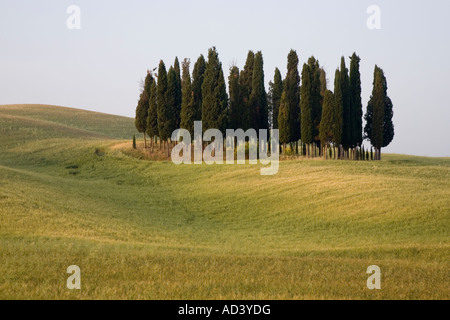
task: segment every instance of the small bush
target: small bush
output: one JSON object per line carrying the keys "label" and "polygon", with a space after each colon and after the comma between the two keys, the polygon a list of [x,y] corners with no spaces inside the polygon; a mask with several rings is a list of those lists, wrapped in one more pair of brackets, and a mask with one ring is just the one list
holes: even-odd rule
{"label": "small bush", "polygon": [[95,154],[98,156],[104,156],[105,154],[104,150],[99,148],[96,148],[95,150]]}

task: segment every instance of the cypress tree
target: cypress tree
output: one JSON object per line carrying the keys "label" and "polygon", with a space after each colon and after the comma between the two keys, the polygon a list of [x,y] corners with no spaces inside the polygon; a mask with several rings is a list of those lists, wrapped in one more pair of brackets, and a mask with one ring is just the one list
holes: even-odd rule
{"label": "cypress tree", "polygon": [[157,113],[157,90],[156,81],[153,81],[151,87],[150,93],[149,106],[147,120],[147,124],[146,131],[148,135],[151,139],[151,145],[153,148],[153,143],[154,137],[158,136],[159,134],[158,130]]}
{"label": "cypress tree", "polygon": [[279,128],[278,123],[278,114],[281,101],[281,97],[283,92],[283,82],[281,74],[279,69],[277,67],[275,70],[273,86],[272,95],[272,105],[273,110],[272,112],[273,122],[273,126],[274,130]]}
{"label": "cypress tree", "polygon": [[192,91],[193,99],[192,103],[195,111],[195,115],[194,120],[199,121],[202,119],[202,86],[204,79],[204,74],[206,67],[206,62],[203,55],[200,55],[196,62],[194,66],[192,77]]}
{"label": "cypress tree", "polygon": [[373,147],[375,147],[375,160],[379,160],[380,158],[379,154],[380,150],[383,145],[384,115],[386,97],[386,83],[383,71],[377,66],[375,66],[374,74],[373,89],[372,94],[368,103],[367,110],[365,117],[366,122],[365,131],[365,135],[370,141]]}
{"label": "cypress tree", "polygon": [[136,137],[137,136],[133,135],[133,144],[132,142],[133,149],[136,149],[137,148],[136,143]]}
{"label": "cypress tree", "polygon": [[327,88],[327,84],[326,73],[324,69],[322,68],[320,68],[320,94],[323,99],[324,99]]}
{"label": "cypress tree", "polygon": [[333,129],[335,118],[334,120],[335,108],[335,101],[333,93],[329,90],[326,90],[324,96],[323,107],[323,111],[321,120],[320,125],[320,131],[319,136],[323,146],[329,146],[330,143],[333,142],[333,135],[334,131]]}
{"label": "cypress tree", "polygon": [[244,109],[241,89],[239,81],[240,74],[239,73],[239,68],[236,66],[232,66],[230,69],[230,74],[228,78],[229,84],[229,96],[230,94],[229,101],[229,124],[230,128],[234,129],[238,129],[243,127],[242,117]]}
{"label": "cypress tree", "polygon": [[252,117],[250,102],[250,96],[252,91],[253,71],[255,56],[254,52],[250,50],[247,55],[246,64],[245,62],[244,68],[241,72],[240,77],[240,82],[242,97],[244,105],[244,112],[242,116],[243,118],[243,129],[246,130],[252,127],[252,120],[251,115]]}
{"label": "cypress tree", "polygon": [[313,134],[314,132],[313,128],[312,109],[312,98],[311,94],[312,88],[312,78],[311,71],[310,67],[304,63],[302,71],[302,83],[300,89],[300,98],[301,120],[301,138],[302,142],[308,145],[312,143],[314,138]]}
{"label": "cypress tree", "polygon": [[174,120],[174,127],[176,128],[180,128],[181,114],[182,92],[182,87],[180,71],[180,66],[178,58],[176,56],[174,63],[175,80],[175,103],[174,114],[172,115]]}
{"label": "cypress tree", "polygon": [[157,118],[158,130],[160,138],[160,142],[162,141],[166,141],[169,139],[171,134],[170,129],[170,111],[169,107],[167,103],[167,94],[168,84],[167,73],[164,62],[161,60],[159,64],[158,72],[157,95]]}
{"label": "cypress tree", "polygon": [[322,112],[322,107],[323,99],[321,95],[322,86],[321,79],[321,69],[319,66],[319,61],[312,57],[308,61],[308,65],[310,69],[311,85],[310,93],[311,101],[311,112],[313,132],[313,139],[316,145],[320,148],[320,144],[319,129],[321,120]]}
{"label": "cypress tree", "polygon": [[286,143],[291,142],[289,141],[290,137],[290,132],[289,115],[288,113],[289,103],[287,99],[287,95],[285,91],[284,93],[283,91],[280,103],[277,122],[278,122],[279,130],[279,136],[280,144],[283,144],[284,148],[284,153],[286,149]]}
{"label": "cypress tree", "polygon": [[[342,144],[343,130],[343,103],[341,85],[340,72],[338,68],[335,73],[334,91],[335,105],[333,119],[334,119],[333,128],[333,142],[338,148]],[[339,159],[341,156],[340,151],[339,153]]]}
{"label": "cypress tree", "polygon": [[348,150],[348,148],[352,147],[352,137],[353,127],[351,118],[352,112],[352,106],[350,94],[350,87],[348,69],[346,68],[345,61],[344,57],[341,57],[340,76],[340,83],[341,87],[343,112],[342,144],[345,150]]}
{"label": "cypress tree", "polygon": [[360,66],[360,58],[354,53],[350,58],[351,62],[350,63],[350,92],[352,104],[352,114],[353,130],[352,145],[357,146],[357,145],[361,146],[363,141],[362,134],[362,119],[363,115],[361,97],[361,93]]}
{"label": "cypress tree", "polygon": [[169,69],[167,77],[167,82],[168,84],[166,94],[166,100],[170,115],[168,123],[168,127],[169,139],[173,131],[177,129],[177,116],[178,111],[177,100],[176,96],[177,86],[177,82],[175,69],[171,66]]}
{"label": "cypress tree", "polygon": [[300,118],[300,89],[299,91],[300,78],[298,70],[298,65],[299,61],[298,56],[295,50],[291,50],[288,56],[287,73],[286,77],[284,81],[284,92],[286,95],[286,100],[288,104],[289,139],[288,137],[289,142],[295,142],[299,140],[301,135]]}
{"label": "cypress tree", "polygon": [[392,120],[393,116],[393,105],[391,100],[386,93],[385,103],[384,114],[383,135],[383,143],[382,147],[387,147],[392,141],[394,137],[394,125]]}
{"label": "cypress tree", "polygon": [[146,119],[148,112],[148,98],[147,93],[144,89],[140,95],[140,100],[139,98],[138,104],[136,108],[135,122],[135,126],[138,131],[139,132],[144,134],[144,149],[145,147],[145,137],[146,123]]}
{"label": "cypress tree", "polygon": [[228,99],[226,91],[226,87],[222,67],[216,48],[214,47],[209,49],[208,58],[202,88],[202,95],[203,99],[202,104],[202,112],[203,130],[205,131],[211,128],[214,128],[224,132],[226,128]]}
{"label": "cypress tree", "polygon": [[268,127],[267,95],[265,89],[264,80],[263,57],[261,51],[258,51],[254,57],[253,73],[252,78],[252,90],[251,90],[249,106],[250,106],[251,126],[257,132],[259,132],[259,129],[267,129]]}
{"label": "cypress tree", "polygon": [[150,92],[151,86],[153,82],[153,76],[151,72],[147,70],[147,75],[145,79],[143,91],[142,90],[136,111],[135,122],[135,126],[139,133],[143,133],[144,137],[144,148],[146,148],[146,132],[147,122],[149,103]]}
{"label": "cypress tree", "polygon": [[181,115],[181,119],[180,128],[186,129],[190,132],[192,139],[194,136],[194,123],[196,111],[193,105],[193,96],[191,83],[190,70],[189,72],[190,63],[189,59],[184,59],[182,66],[182,96]]}

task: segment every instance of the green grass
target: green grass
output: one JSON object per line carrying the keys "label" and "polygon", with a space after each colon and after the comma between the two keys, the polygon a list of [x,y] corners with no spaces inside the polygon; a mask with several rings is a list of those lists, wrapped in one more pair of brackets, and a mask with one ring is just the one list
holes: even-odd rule
{"label": "green grass", "polygon": [[[387,155],[379,162],[364,162],[307,160],[283,161],[276,176],[260,176],[259,166],[175,165],[167,161],[154,162],[141,160],[132,153],[113,147],[127,138],[131,149],[134,120],[72,109],[30,105],[26,106],[0,106],[0,299],[355,299],[449,299],[450,159]],[[66,288],[66,268],[73,264],[81,266],[82,289],[74,292]],[[367,290],[367,266],[377,264],[382,270],[382,290]]]}

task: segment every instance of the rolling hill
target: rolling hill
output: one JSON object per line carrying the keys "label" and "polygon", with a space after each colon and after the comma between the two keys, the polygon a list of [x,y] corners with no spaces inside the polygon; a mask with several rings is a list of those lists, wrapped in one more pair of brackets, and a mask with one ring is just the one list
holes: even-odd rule
{"label": "rolling hill", "polygon": [[[450,223],[450,159],[385,154],[381,162],[302,160],[283,161],[276,176],[260,176],[258,166],[241,166],[175,165],[168,161],[145,161],[121,147],[135,132],[133,119],[61,107],[36,105],[0,105],[0,268],[0,299],[449,299]],[[379,265],[382,272],[382,290],[368,290],[366,268],[371,265]],[[68,265],[80,265],[82,277],[82,290],[66,289]]]}

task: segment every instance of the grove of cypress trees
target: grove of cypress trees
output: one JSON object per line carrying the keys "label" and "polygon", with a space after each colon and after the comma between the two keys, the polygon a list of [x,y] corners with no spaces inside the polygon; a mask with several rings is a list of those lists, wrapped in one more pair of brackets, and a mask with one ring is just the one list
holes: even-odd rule
{"label": "grove of cypress trees", "polygon": [[259,132],[259,129],[267,129],[268,127],[267,95],[265,89],[264,80],[263,57],[261,51],[258,51],[254,57],[254,62],[252,80],[252,86],[249,103],[250,111],[251,122],[250,123],[252,128]]}
{"label": "grove of cypress trees", "polygon": [[274,130],[279,128],[278,123],[278,114],[281,101],[281,97],[283,92],[283,82],[281,74],[279,69],[277,67],[275,70],[273,85],[272,96],[272,116],[273,120],[272,121]]}
{"label": "grove of cypress trees", "polygon": [[192,77],[192,86],[191,84],[193,99],[192,103],[195,111],[195,115],[194,120],[199,122],[202,118],[202,86],[204,78],[204,74],[206,67],[206,62],[203,55],[200,55],[196,62],[194,66]]}
{"label": "grove of cypress trees", "polygon": [[202,88],[202,112],[203,130],[205,131],[212,128],[225,132],[227,119],[227,113],[228,99],[222,66],[216,48],[214,47],[209,49],[208,58]]}
{"label": "grove of cypress trees", "polygon": [[190,63],[189,59],[184,59],[182,66],[182,96],[181,113],[181,117],[180,128],[187,129],[190,133],[192,139],[194,136],[194,123],[195,119],[196,111],[193,105],[193,96],[191,83],[190,70],[189,72]]}

